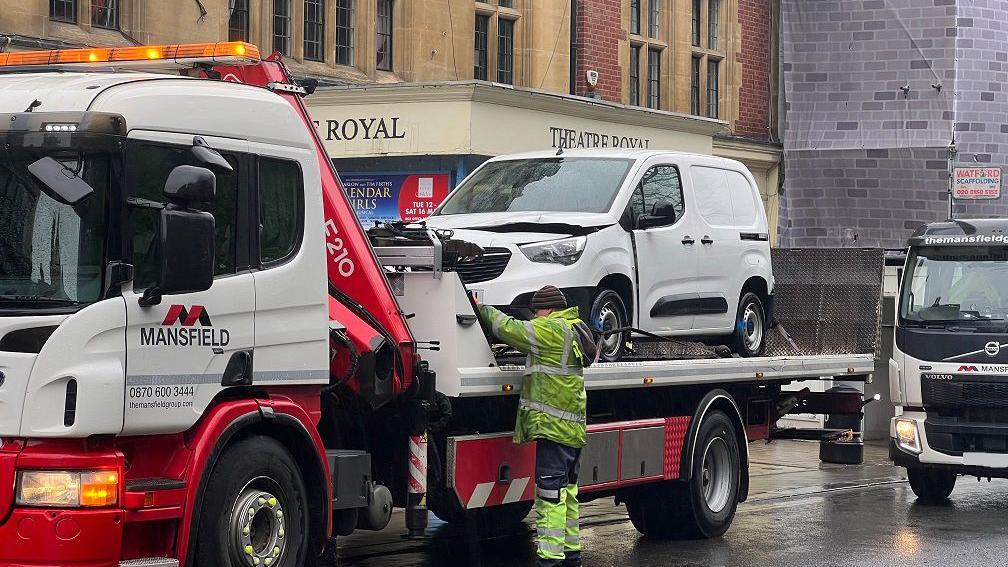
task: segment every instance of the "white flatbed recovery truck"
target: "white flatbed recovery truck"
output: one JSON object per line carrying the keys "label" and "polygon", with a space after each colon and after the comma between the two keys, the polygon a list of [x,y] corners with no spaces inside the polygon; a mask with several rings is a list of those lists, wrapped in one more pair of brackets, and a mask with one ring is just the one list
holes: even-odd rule
{"label": "white flatbed recovery truck", "polygon": [[[297,567],[330,563],[336,535],[387,526],[393,506],[405,507],[409,534],[422,536],[430,509],[444,520],[497,525],[524,520],[533,503],[534,447],[511,442],[522,369],[498,362],[454,267],[459,259],[434,236],[425,247],[373,246],[359,225],[302,101],[314,85],[294,80],[277,56],[262,60],[253,44],[223,43],[0,53],[0,216],[4,225],[0,303],[0,566]],[[579,482],[584,499],[610,496],[626,504],[634,526],[651,537],[721,535],[748,492],[748,441],[781,438],[839,439],[849,431],[780,429],[778,419],[790,413],[861,414],[861,393],[786,391],[791,382],[818,379],[869,380],[878,336],[882,252],[780,250],[774,262],[778,319],[789,334],[765,357],[627,361],[591,367],[587,372],[589,441],[583,452]]]}

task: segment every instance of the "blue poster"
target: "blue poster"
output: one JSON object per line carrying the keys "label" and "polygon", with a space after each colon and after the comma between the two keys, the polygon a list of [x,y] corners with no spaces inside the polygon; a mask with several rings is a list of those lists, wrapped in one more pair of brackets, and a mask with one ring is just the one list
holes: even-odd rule
{"label": "blue poster", "polygon": [[349,174],[340,176],[347,196],[360,222],[365,229],[370,228],[377,222],[403,221],[412,222],[427,218],[436,207],[442,202],[449,192],[450,174],[377,174],[365,175]]}

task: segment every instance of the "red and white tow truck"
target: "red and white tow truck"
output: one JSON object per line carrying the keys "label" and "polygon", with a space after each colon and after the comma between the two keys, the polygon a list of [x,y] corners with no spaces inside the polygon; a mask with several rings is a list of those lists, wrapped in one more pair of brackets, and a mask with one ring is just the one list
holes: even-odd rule
{"label": "red and white tow truck", "polygon": [[[20,566],[293,566],[331,561],[335,535],[386,527],[393,507],[406,507],[410,535],[422,535],[429,507],[446,521],[520,522],[532,507],[534,452],[509,440],[523,369],[497,360],[454,268],[474,255],[445,233],[393,234],[375,248],[359,225],[302,102],[314,85],[295,82],[276,56],[261,61],[257,48],[244,42],[0,53],[0,464],[0,564]],[[867,380],[874,367],[873,351],[852,354],[626,361],[587,368],[589,439],[581,467],[584,498],[611,496],[626,504],[635,527],[656,538],[686,532],[709,537],[724,533],[748,491],[748,441],[790,436],[837,437],[843,432],[786,430],[776,424],[786,413],[860,413],[861,394],[781,391],[791,381],[824,377]],[[778,294],[789,285],[778,276]]]}

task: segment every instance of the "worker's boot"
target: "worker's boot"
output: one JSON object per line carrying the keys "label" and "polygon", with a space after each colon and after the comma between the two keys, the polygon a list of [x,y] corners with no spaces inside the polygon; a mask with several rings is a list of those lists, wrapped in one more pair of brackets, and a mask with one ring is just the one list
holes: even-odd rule
{"label": "worker's boot", "polygon": [[582,567],[581,553],[579,550],[574,552],[569,552],[565,553],[565,559],[560,563],[561,567]]}

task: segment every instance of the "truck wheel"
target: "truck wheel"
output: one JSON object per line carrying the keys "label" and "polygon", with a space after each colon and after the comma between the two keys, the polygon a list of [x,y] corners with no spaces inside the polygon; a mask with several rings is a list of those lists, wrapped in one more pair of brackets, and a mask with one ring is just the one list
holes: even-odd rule
{"label": "truck wheel", "polygon": [[308,515],[305,486],[297,466],[288,451],[275,439],[263,436],[255,436],[238,442],[226,450],[214,468],[206,487],[195,544],[195,564],[200,567],[299,567],[304,564],[307,547]]}
{"label": "truck wheel", "polygon": [[[619,294],[613,290],[602,288],[593,300],[591,309],[590,320],[591,326],[598,331],[603,331],[625,327],[629,325],[629,319],[625,305]],[[627,338],[627,333],[620,333],[607,336],[602,342],[599,360],[603,362],[614,362],[619,360],[622,356]]]}
{"label": "truck wheel", "polygon": [[698,432],[693,451],[693,465],[689,482],[669,481],[640,492],[627,500],[629,516],[635,528],[647,537],[657,539],[682,538],[714,538],[726,532],[733,519],[737,506],[740,475],[740,458],[735,428],[731,420],[722,411],[714,411],[705,420]]}
{"label": "truck wheel", "polygon": [[746,292],[742,296],[738,305],[735,328],[733,338],[733,351],[744,357],[753,357],[762,356],[765,350],[767,323],[765,308],[762,301],[758,295],[752,292]]}
{"label": "truck wheel", "polygon": [[917,467],[907,468],[909,484],[920,502],[926,504],[939,504],[947,501],[955,486],[957,475],[953,472],[935,468]]}

